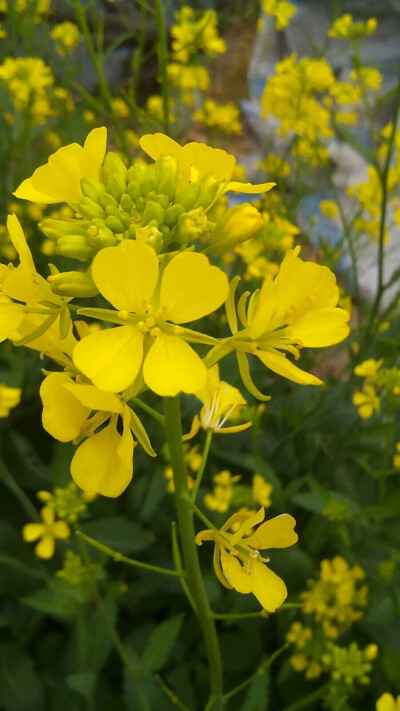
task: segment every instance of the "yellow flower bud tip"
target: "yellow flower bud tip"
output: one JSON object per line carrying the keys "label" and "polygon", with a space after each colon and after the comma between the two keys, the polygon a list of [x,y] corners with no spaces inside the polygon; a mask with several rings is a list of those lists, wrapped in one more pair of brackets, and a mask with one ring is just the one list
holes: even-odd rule
{"label": "yellow flower bud tip", "polygon": [[129,312],[126,310],[121,310],[117,312],[121,319],[126,320],[129,318]]}

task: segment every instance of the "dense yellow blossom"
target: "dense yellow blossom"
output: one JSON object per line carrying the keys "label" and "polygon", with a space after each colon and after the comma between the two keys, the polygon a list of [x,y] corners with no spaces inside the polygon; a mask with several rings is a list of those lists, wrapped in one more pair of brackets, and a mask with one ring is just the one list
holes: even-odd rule
{"label": "dense yellow blossom", "polygon": [[262,11],[267,15],[272,15],[275,19],[276,25],[276,29],[281,30],[288,26],[290,20],[297,10],[295,5],[287,0],[262,0],[261,5]]}
{"label": "dense yellow blossom", "polygon": [[365,23],[361,21],[354,22],[352,15],[347,13],[336,19],[327,34],[331,37],[346,39],[353,39],[373,34],[377,27],[377,22],[376,18],[370,17]]}
{"label": "dense yellow blossom", "polygon": [[268,508],[271,504],[271,495],[273,490],[273,486],[268,482],[259,474],[254,474],[253,478],[252,487],[252,498],[254,502],[264,507],[264,508]]}
{"label": "dense yellow blossom", "polygon": [[25,541],[30,542],[40,539],[35,548],[35,553],[39,558],[48,559],[54,555],[55,549],[55,539],[67,540],[70,535],[70,530],[65,521],[55,521],[55,512],[52,508],[45,506],[41,511],[41,515],[43,523],[28,523],[23,528],[22,534]]}
{"label": "dense yellow blossom", "polygon": [[[261,557],[259,550],[284,548],[294,545],[299,538],[293,529],[296,523],[294,518],[287,514],[283,514],[263,523],[265,512],[262,507],[255,515],[245,512],[239,512],[230,517],[219,531],[213,530],[206,530],[198,533],[195,540],[198,546],[205,541],[213,541],[215,545],[214,556],[213,560],[215,572],[222,585],[228,589],[234,589],[243,594],[253,593],[263,608],[269,612],[273,612],[283,603],[287,596],[287,590],[284,582],[266,566],[270,559]],[[235,522],[241,522],[240,528],[233,534],[228,531]],[[256,526],[258,527],[255,532],[248,536],[249,531]]]}
{"label": "dense yellow blossom", "polygon": [[194,120],[204,124],[211,128],[215,128],[228,135],[233,134],[242,134],[242,126],[240,120],[240,112],[238,108],[232,101],[225,104],[219,104],[209,97],[205,100],[202,108],[195,111],[193,115]]}
{"label": "dense yellow blossom", "polygon": [[171,26],[172,48],[172,55],[175,60],[184,64],[189,62],[189,59],[200,51],[204,51],[207,55],[212,56],[217,53],[222,53],[226,51],[226,46],[224,40],[219,36],[217,28],[218,18],[215,10],[207,10],[196,18],[194,9],[188,5],[184,5],[175,15],[176,22]]}

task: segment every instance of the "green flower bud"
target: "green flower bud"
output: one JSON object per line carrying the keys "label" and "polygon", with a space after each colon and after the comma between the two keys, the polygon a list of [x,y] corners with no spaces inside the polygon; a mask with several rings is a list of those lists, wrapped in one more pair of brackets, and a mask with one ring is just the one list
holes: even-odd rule
{"label": "green flower bud", "polygon": [[103,226],[98,229],[97,233],[89,235],[88,240],[94,247],[101,248],[111,246],[115,246],[118,241],[113,232],[107,227]]}
{"label": "green flower bud", "polygon": [[107,188],[107,192],[113,196],[118,202],[122,195],[126,192],[127,188],[126,179],[119,175],[112,175],[107,178],[106,184]]}
{"label": "green flower bud", "polygon": [[210,206],[215,198],[221,184],[221,181],[217,180],[213,175],[209,174],[202,178],[199,182],[200,189],[200,193],[194,207],[202,207],[206,208]]}
{"label": "green flower bud", "polygon": [[89,198],[95,202],[98,203],[100,199],[105,192],[105,187],[103,184],[96,180],[85,177],[80,180],[81,188],[82,192],[84,196]]}
{"label": "green flower bud", "polygon": [[155,221],[158,225],[163,223],[164,217],[164,211],[160,204],[154,201],[148,200],[145,207],[141,221],[143,225],[148,225],[151,221]]}
{"label": "green flower bud", "polygon": [[112,205],[117,208],[118,208],[118,200],[112,195],[108,193],[103,193],[105,194],[101,196],[99,200],[99,204],[106,208],[110,205]]}
{"label": "green flower bud", "polygon": [[120,204],[123,210],[127,212],[131,211],[133,207],[133,202],[132,197],[127,193],[123,193],[120,199]]}
{"label": "green flower bud", "polygon": [[85,261],[92,258],[97,252],[96,248],[89,243],[88,238],[81,235],[60,236],[56,246],[56,253],[62,256],[77,259],[81,261]]}
{"label": "green flower bud", "polygon": [[156,193],[158,186],[157,181],[155,177],[149,173],[141,182],[141,188],[142,194],[147,197],[149,193],[152,192]]}
{"label": "green flower bud", "polygon": [[169,207],[165,210],[164,223],[170,227],[174,227],[180,215],[184,213],[184,209],[182,205],[178,204],[174,204]]}
{"label": "green flower bud", "polygon": [[67,296],[84,298],[98,295],[98,290],[92,278],[88,272],[71,271],[61,273],[48,277],[48,280],[54,293],[61,296]]}
{"label": "green flower bud", "polygon": [[198,183],[192,183],[183,187],[177,194],[175,198],[175,203],[182,205],[185,209],[187,211],[191,210],[199,196],[200,192],[200,187]]}
{"label": "green flower bud", "polygon": [[127,229],[131,223],[131,215],[126,212],[122,210],[121,209],[118,216],[124,227],[124,229]]}
{"label": "green flower bud", "polygon": [[179,218],[177,228],[175,234],[177,241],[184,243],[190,242],[202,236],[206,233],[208,222],[207,217],[202,208],[197,208],[196,210],[192,210],[187,213],[183,213]]}
{"label": "green flower bud", "polygon": [[104,181],[106,184],[110,176],[118,176],[124,180],[128,179],[127,178],[127,169],[120,157],[116,153],[108,152],[105,157],[102,171],[103,173]]}
{"label": "green flower bud", "polygon": [[140,196],[141,198],[141,189],[139,183],[135,180],[131,180],[128,184],[127,188],[127,192],[130,197],[131,197],[133,201],[136,201]]}
{"label": "green flower bud", "polygon": [[154,165],[155,174],[158,180],[158,188],[159,192],[165,194],[168,198],[170,202],[175,195],[177,189],[178,179],[178,168],[179,170],[178,161],[173,157],[164,155],[157,159]]}
{"label": "green flower bud", "polygon": [[89,198],[85,197],[79,201],[78,206],[78,212],[88,219],[97,218],[105,218],[105,213],[103,208],[92,200]]}
{"label": "green flower bud", "polygon": [[51,218],[44,218],[39,224],[40,230],[44,233],[46,237],[53,240],[57,240],[64,235],[69,235],[72,233],[77,234],[86,235],[86,228],[89,223],[87,220],[59,220]]}
{"label": "green flower bud", "polygon": [[136,208],[141,212],[145,209],[146,201],[144,197],[139,197],[136,201]]}
{"label": "green flower bud", "polygon": [[121,220],[117,217],[113,215],[111,215],[106,218],[105,223],[108,228],[113,232],[116,234],[121,234],[125,231],[126,227],[123,224]]}
{"label": "green flower bud", "polygon": [[134,181],[141,185],[143,180],[146,178],[149,171],[149,166],[145,161],[141,159],[137,159],[132,166],[128,169],[127,178],[128,183]]}
{"label": "green flower bud", "polygon": [[136,239],[145,243],[152,247],[157,253],[161,250],[163,242],[162,233],[159,231],[156,223],[145,226],[137,228],[136,233]]}
{"label": "green flower bud", "polygon": [[209,244],[212,252],[216,254],[221,254],[233,248],[237,245],[248,240],[263,228],[263,220],[258,210],[248,203],[245,203],[228,209],[216,226],[209,238]]}
{"label": "green flower bud", "polygon": [[163,208],[165,210],[169,206],[170,200],[167,195],[166,195],[162,193],[157,193],[155,197],[155,201],[159,203]]}

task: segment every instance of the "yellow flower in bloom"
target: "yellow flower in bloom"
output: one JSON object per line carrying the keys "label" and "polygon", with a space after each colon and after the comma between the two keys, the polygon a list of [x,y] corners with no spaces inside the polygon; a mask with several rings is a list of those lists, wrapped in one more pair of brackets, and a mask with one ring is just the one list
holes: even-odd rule
{"label": "yellow flower in bloom", "polygon": [[[147,98],[146,108],[149,114],[155,119],[159,121],[162,121],[164,117],[164,111],[163,98],[159,95],[153,95]],[[176,123],[176,117],[174,113],[170,110],[169,113],[169,123]],[[174,102],[170,101],[170,109],[174,107]],[[138,142],[139,145],[139,139]]]}
{"label": "yellow flower in bloom", "polygon": [[309,627],[304,627],[302,623],[296,620],[291,626],[286,636],[286,641],[291,644],[295,644],[297,648],[301,649],[306,646],[308,641],[313,637],[312,629]]}
{"label": "yellow flower in bloom", "polygon": [[219,365],[215,365],[207,371],[207,380],[204,388],[194,393],[203,404],[200,415],[195,415],[189,434],[184,437],[184,439],[189,439],[197,434],[201,426],[205,430],[212,430],[219,433],[235,433],[246,429],[251,426],[252,422],[224,427],[225,423],[230,419],[236,418],[240,411],[245,407],[247,403],[238,389],[221,380],[219,376]]}
{"label": "yellow flower in bloom", "polygon": [[50,34],[55,43],[57,53],[63,56],[68,55],[79,43],[81,39],[79,29],[75,24],[69,21],[65,21],[54,26]]}
{"label": "yellow flower in bloom", "polygon": [[223,184],[217,194],[218,198],[227,191],[257,194],[269,190],[276,184],[271,182],[255,185],[233,181],[231,181],[237,161],[234,156],[221,149],[216,149],[201,143],[193,142],[181,146],[171,138],[160,133],[144,135],[140,140],[140,146],[152,159],[157,160],[161,155],[173,156],[178,160],[180,171],[180,187],[191,182],[198,182],[201,178],[209,173]]}
{"label": "yellow flower in bloom", "polygon": [[266,508],[271,505],[271,495],[273,490],[273,486],[268,482],[259,474],[254,474],[253,478],[252,487],[252,495],[253,501]]}
{"label": "yellow flower in bloom", "polygon": [[333,24],[328,33],[328,36],[337,38],[348,39],[371,35],[374,33],[377,27],[377,22],[376,18],[369,18],[365,24],[363,21],[354,22],[351,14],[347,13],[336,19]]}
{"label": "yellow flower in bloom", "polygon": [[276,21],[276,29],[281,30],[288,26],[290,18],[297,12],[297,7],[287,0],[262,0],[262,9],[265,14],[268,15],[274,16]]}
{"label": "yellow flower in bloom", "polygon": [[224,301],[228,292],[227,276],[218,268],[211,266],[207,257],[198,253],[183,252],[172,258],[163,271],[158,289],[159,269],[157,255],[151,247],[139,241],[124,240],[119,246],[102,249],[94,258],[92,268],[92,276],[101,294],[117,309],[121,312],[124,325],[88,336],[77,344],[73,357],[76,366],[100,388],[105,391],[120,392],[132,384],[139,372],[143,361],[143,375],[145,382],[150,389],[162,396],[174,396],[181,391],[188,393],[196,392],[205,386],[207,371],[201,359],[185,341],[185,329],[179,325],[198,319],[215,311]]}
{"label": "yellow flower in bloom", "polygon": [[212,99],[208,98],[204,102],[203,108],[196,111],[193,115],[193,119],[202,123],[210,127],[216,128],[228,135],[242,133],[242,125],[240,121],[240,111],[232,101],[225,104],[219,104]]}
{"label": "yellow flower in bloom", "polygon": [[364,361],[355,367],[354,370],[355,375],[367,378],[374,381],[378,371],[381,367],[383,363],[383,358],[378,361],[372,358]]}
{"label": "yellow flower in bloom", "polygon": [[10,410],[14,408],[19,404],[21,397],[22,391],[20,388],[10,387],[0,383],[0,418],[6,418],[10,415]]}
{"label": "yellow flower in bloom", "polygon": [[378,700],[376,703],[376,711],[400,711],[400,695],[395,699],[393,695],[388,693],[384,693]]}
{"label": "yellow flower in bloom", "polygon": [[45,96],[45,91],[53,84],[54,80],[51,70],[41,58],[35,58],[31,57],[23,58],[17,58],[7,57],[0,66],[0,78],[6,85],[11,95],[13,103],[18,110],[24,110],[28,109],[30,103],[40,96]]}
{"label": "yellow flower in bloom", "polygon": [[339,209],[337,203],[330,200],[324,200],[319,203],[320,208],[322,216],[329,218],[333,220],[337,220],[339,216]]}
{"label": "yellow flower in bloom", "polygon": [[98,180],[100,168],[104,158],[106,148],[107,134],[107,128],[103,127],[92,130],[87,137],[83,147],[76,143],[70,144],[61,148],[50,156],[46,164],[36,169],[32,176],[21,183],[14,194],[16,197],[39,203],[49,204],[63,202],[75,204],[83,197],[80,184],[80,180],[85,177]]}
{"label": "yellow flower in bloom", "polygon": [[228,470],[224,470],[213,477],[213,480],[216,485],[213,490],[213,493],[206,494],[204,498],[204,504],[211,510],[223,513],[227,511],[231,503],[233,495],[233,489],[236,482],[240,480],[241,476],[232,476]]}
{"label": "yellow flower in bloom", "polygon": [[203,50],[209,57],[216,53],[222,53],[226,51],[226,46],[224,40],[219,36],[217,27],[218,19],[217,13],[213,10],[207,10],[196,20],[194,10],[189,5],[184,5],[179,11],[175,13],[176,23],[171,27],[172,47],[173,58],[180,62],[187,64],[191,55]]}
{"label": "yellow flower in bloom", "polygon": [[[85,491],[94,492],[110,497],[118,497],[130,483],[133,473],[132,459],[135,443],[131,434],[132,430],[148,453],[154,456],[148,437],[139,419],[126,403],[114,394],[103,392],[93,385],[76,383],[71,377],[64,373],[52,373],[45,378],[40,389],[43,406],[43,428],[59,441],[67,442],[88,437],[78,448],[71,463],[71,475],[77,485]],[[122,421],[122,436],[118,431],[117,426],[119,417]],[[107,427],[102,426],[108,421]]]}
{"label": "yellow flower in bloom", "polygon": [[237,332],[237,323],[233,303],[227,301],[227,314],[233,334],[232,347],[236,348],[242,376],[247,388],[249,384],[244,353],[249,353],[257,356],[265,366],[274,372],[295,382],[306,385],[320,385],[322,380],[296,367],[281,351],[287,351],[298,358],[302,347],[323,347],[335,344],[343,340],[349,333],[348,321],[349,313],[345,310],[336,307],[340,296],[335,276],[329,268],[309,262],[303,262],[298,256],[300,247],[286,253],[275,279],[267,278],[259,291],[254,292],[249,302],[246,315],[245,308],[238,309],[244,330]]}
{"label": "yellow flower in bloom", "polygon": [[393,458],[393,467],[397,469],[400,469],[400,442],[397,442],[396,445],[396,453]]}
{"label": "yellow flower in bloom", "polygon": [[[215,545],[214,556],[214,568],[219,581],[228,589],[234,589],[243,594],[253,593],[263,608],[269,612],[273,612],[283,603],[287,596],[287,590],[283,581],[266,566],[270,559],[261,557],[259,550],[290,547],[297,542],[298,536],[293,530],[296,523],[294,518],[287,514],[283,514],[261,524],[251,536],[246,535],[253,527],[264,521],[265,511],[262,507],[255,515],[251,513],[239,512],[230,517],[219,531],[213,530],[206,530],[197,534],[195,541],[199,546],[206,540],[214,541]],[[242,521],[241,525],[237,532],[229,533],[230,526],[238,521]]]}
{"label": "yellow flower in bloom", "polygon": [[[208,91],[210,78],[206,68],[200,65],[185,65],[175,62],[171,62],[167,64],[168,79],[172,85],[185,91],[191,91],[195,89],[198,89],[202,91]],[[190,104],[193,100],[184,102]]]}
{"label": "yellow flower in bloom", "polygon": [[128,118],[130,111],[130,109],[127,103],[120,97],[116,97],[111,100],[111,107],[113,112],[117,117],[122,118]]}
{"label": "yellow flower in bloom", "polygon": [[369,384],[365,384],[363,390],[364,391],[358,391],[353,394],[352,402],[358,409],[359,416],[363,419],[369,419],[375,413],[373,412],[379,413],[380,409],[380,400],[373,385]]}
{"label": "yellow flower in bloom", "polygon": [[23,528],[22,534],[25,541],[30,542],[40,539],[39,543],[35,546],[35,553],[39,558],[48,559],[54,555],[55,549],[55,539],[67,540],[70,535],[70,530],[67,524],[63,520],[55,521],[55,511],[49,507],[44,507],[41,511],[41,516],[44,523],[32,523],[26,524]]}

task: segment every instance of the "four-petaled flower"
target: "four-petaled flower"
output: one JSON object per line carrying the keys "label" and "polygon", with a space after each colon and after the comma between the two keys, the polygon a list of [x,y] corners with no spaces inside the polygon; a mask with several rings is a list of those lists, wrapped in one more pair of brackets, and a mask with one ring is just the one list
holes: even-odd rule
{"label": "four-petaled flower", "polygon": [[[206,540],[212,540],[215,544],[213,563],[216,574],[222,585],[229,589],[233,588],[240,593],[253,593],[263,608],[269,612],[273,612],[283,603],[287,596],[287,590],[283,581],[272,571],[266,566],[270,559],[261,557],[259,550],[275,548],[285,548],[293,545],[297,542],[298,537],[294,530],[296,522],[294,518],[287,514],[283,514],[261,524],[253,534],[247,535],[253,527],[264,521],[265,511],[263,507],[255,514],[248,512],[239,512],[230,517],[225,523],[220,530],[206,530],[198,533],[195,540],[198,546]],[[230,527],[237,522],[241,524],[238,530],[234,533],[229,532]]]}
{"label": "four-petaled flower", "polygon": [[54,555],[55,549],[55,539],[66,540],[70,535],[70,530],[66,522],[61,520],[55,521],[55,511],[51,508],[46,506],[41,509],[41,516],[44,523],[29,523],[24,526],[22,532],[24,541],[31,542],[40,539],[35,548],[35,553],[39,558],[48,559]]}
{"label": "four-petaled flower", "polygon": [[225,273],[217,267],[211,266],[207,257],[199,253],[187,252],[180,253],[171,259],[161,274],[156,253],[150,246],[138,241],[125,240],[119,246],[102,249],[93,260],[92,276],[100,292],[118,311],[124,325],[85,337],[74,349],[73,359],[78,369],[91,379],[96,386],[105,391],[119,392],[131,385],[139,373],[143,362],[143,378],[148,387],[160,396],[176,396],[179,392],[194,393],[204,387],[207,375],[206,366],[185,340],[202,342],[201,335],[185,329],[180,325],[199,319],[215,311],[224,301],[228,292],[228,282]]}

